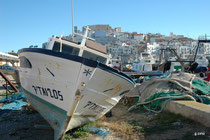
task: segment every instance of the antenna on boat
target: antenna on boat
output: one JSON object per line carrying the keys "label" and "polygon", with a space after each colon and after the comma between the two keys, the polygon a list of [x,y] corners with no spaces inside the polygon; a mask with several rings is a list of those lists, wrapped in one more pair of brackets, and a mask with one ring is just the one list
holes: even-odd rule
{"label": "antenna on boat", "polygon": [[60,52],[62,52],[62,39],[63,35],[60,35],[59,39],[60,41]]}
{"label": "antenna on boat", "polygon": [[83,36],[82,43],[81,41],[81,46],[85,46],[85,44],[88,34],[88,30],[90,30],[89,26],[84,27],[86,28],[85,32]]}
{"label": "antenna on boat", "polygon": [[89,39],[94,41],[96,40],[90,37],[88,37],[88,31],[92,29],[89,28],[89,26],[83,27],[87,30],[85,30],[84,35],[77,33],[73,33],[80,36],[82,36],[82,40],[80,45],[83,46],[85,46],[85,43],[87,39]]}
{"label": "antenna on boat", "polygon": [[72,1],[72,40],[74,37],[74,22],[73,9],[73,0]]}

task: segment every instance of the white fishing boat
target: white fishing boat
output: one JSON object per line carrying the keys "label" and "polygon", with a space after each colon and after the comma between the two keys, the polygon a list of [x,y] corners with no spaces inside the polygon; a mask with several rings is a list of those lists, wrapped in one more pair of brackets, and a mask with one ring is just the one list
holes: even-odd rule
{"label": "white fishing boat", "polygon": [[143,52],[139,54],[141,55],[140,56],[139,59],[135,60],[135,62],[133,64],[131,69],[136,72],[151,72],[152,70],[152,65],[155,64],[155,61],[151,54],[147,52]]}
{"label": "white fishing boat", "polygon": [[87,39],[87,29],[81,43],[77,43],[57,37],[50,38],[46,48],[28,48],[19,50],[20,68],[19,72],[23,92],[27,98],[28,102],[46,119],[54,130],[54,139],[60,139],[66,131],[98,119],[113,108],[123,96],[126,93],[135,86],[135,84],[132,79],[125,74],[107,66],[110,57],[106,53],[106,49],[105,47]]}

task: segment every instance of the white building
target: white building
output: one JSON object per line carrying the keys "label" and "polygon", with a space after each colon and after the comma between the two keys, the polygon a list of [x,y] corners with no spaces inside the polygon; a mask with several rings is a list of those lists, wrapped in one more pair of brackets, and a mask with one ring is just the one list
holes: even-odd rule
{"label": "white building", "polygon": [[19,66],[19,60],[18,56],[16,56],[9,54],[1,52],[0,53],[0,65],[8,64],[8,65],[16,67]]}
{"label": "white building", "polygon": [[204,54],[209,55],[210,55],[210,43],[204,43]]}
{"label": "white building", "polygon": [[93,39],[94,38],[101,37],[106,37],[107,35],[107,33],[103,30],[96,30],[98,31],[94,31],[96,32],[92,34]]}
{"label": "white building", "polygon": [[144,41],[144,34],[134,34],[133,38],[138,41],[141,42],[139,41]]}

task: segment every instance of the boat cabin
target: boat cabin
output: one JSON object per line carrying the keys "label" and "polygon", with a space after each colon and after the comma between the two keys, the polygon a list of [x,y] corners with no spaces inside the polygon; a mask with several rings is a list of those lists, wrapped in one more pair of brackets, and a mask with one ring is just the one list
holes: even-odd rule
{"label": "boat cabin", "polygon": [[109,57],[107,54],[106,49],[106,47],[102,45],[87,39],[85,39],[85,42],[83,46],[82,44],[84,43],[78,43],[65,39],[61,37],[52,37],[48,43],[48,45],[44,48],[46,49],[53,50],[53,51],[65,53],[73,55],[81,56],[81,57],[90,59],[101,62],[102,63],[107,65],[109,61],[110,58]]}
{"label": "boat cabin", "polygon": [[140,52],[140,57],[139,58],[141,63],[145,63],[150,64],[148,63],[153,64],[155,63],[154,60],[154,59],[151,54],[146,52],[142,52],[141,54]]}

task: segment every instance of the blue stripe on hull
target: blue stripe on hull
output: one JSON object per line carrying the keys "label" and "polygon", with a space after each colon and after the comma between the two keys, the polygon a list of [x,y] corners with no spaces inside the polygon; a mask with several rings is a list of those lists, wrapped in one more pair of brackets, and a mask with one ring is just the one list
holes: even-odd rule
{"label": "blue stripe on hull", "polygon": [[42,103],[43,104],[44,104],[50,108],[53,108],[51,109],[56,110],[56,112],[60,113],[59,114],[65,115],[68,113],[66,111],[50,103],[42,99],[30,92],[23,88],[22,88],[24,93],[25,93],[29,95],[36,100]]}
{"label": "blue stripe on hull", "polygon": [[30,92],[23,88],[22,87],[23,92],[25,95],[30,104],[34,107],[51,126],[54,130],[54,139],[56,140],[62,137],[62,136],[65,132],[66,126],[69,120],[69,116],[67,116],[67,112],[64,110],[42,99],[34,95]]}

